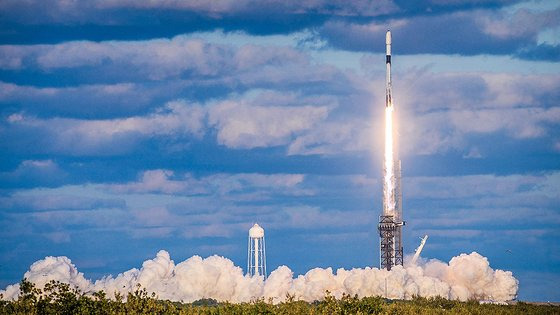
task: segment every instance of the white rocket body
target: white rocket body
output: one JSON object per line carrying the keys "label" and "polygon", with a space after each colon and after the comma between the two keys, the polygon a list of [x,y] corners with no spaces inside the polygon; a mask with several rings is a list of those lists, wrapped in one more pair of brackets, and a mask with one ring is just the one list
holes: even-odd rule
{"label": "white rocket body", "polygon": [[419,246],[416,250],[414,255],[411,261],[411,264],[416,264],[416,262],[420,255],[426,242],[428,238],[428,235],[425,235],[422,239],[421,237],[421,242]]}
{"label": "white rocket body", "polygon": [[391,32],[387,30],[386,37],[386,91],[386,107],[388,107],[392,106],[392,93],[391,72]]}

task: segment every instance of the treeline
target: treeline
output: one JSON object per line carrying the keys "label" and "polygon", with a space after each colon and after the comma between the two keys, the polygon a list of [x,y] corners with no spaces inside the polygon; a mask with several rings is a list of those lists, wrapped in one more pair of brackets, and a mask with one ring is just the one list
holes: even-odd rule
{"label": "treeline", "polygon": [[293,296],[288,296],[286,302],[274,305],[263,300],[259,300],[249,303],[234,304],[225,302],[220,303],[212,299],[205,299],[190,303],[184,303],[159,300],[155,293],[149,294],[145,289],[138,287],[135,291],[124,296],[117,293],[115,300],[109,299],[103,291],[87,294],[64,283],[54,281],[48,282],[42,290],[37,288],[30,282],[25,279],[20,282],[20,294],[17,301],[8,301],[0,300],[0,314],[494,314],[560,314],[560,307],[543,305],[533,305],[520,302],[515,305],[496,305],[486,304],[482,305],[475,301],[463,302],[448,300],[440,297],[432,298],[425,298],[417,297],[409,301],[397,301],[389,300],[379,297],[368,297],[360,298],[346,295],[340,299],[336,299],[327,292],[324,300],[311,303],[295,300]]}

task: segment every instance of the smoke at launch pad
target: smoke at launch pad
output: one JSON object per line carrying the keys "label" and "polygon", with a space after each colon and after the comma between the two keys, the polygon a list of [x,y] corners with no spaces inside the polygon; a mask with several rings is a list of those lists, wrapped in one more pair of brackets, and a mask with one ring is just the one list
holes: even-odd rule
{"label": "smoke at launch pad", "polygon": [[[242,269],[225,257],[213,256],[204,259],[199,256],[194,256],[176,265],[167,251],[160,250],[154,259],[145,261],[140,269],[135,268],[119,274],[115,277],[109,276],[95,281],[87,280],[84,276],[67,257],[47,257],[34,263],[23,276],[41,288],[50,280],[55,280],[68,283],[84,292],[92,293],[103,289],[111,298],[117,292],[125,295],[136,290],[138,284],[150,292],[154,292],[159,298],[174,301],[190,302],[204,298],[211,298],[219,301],[246,302],[261,298],[277,303],[285,300],[288,294],[298,299],[310,302],[323,299],[327,290],[338,299],[344,294],[361,296],[383,296],[393,299],[409,299],[416,295],[425,297],[440,296],[451,299],[465,300],[472,299],[490,299],[496,301],[508,301],[517,297],[518,282],[509,271],[495,270],[491,268],[487,259],[475,252],[454,257],[447,263],[437,260],[422,261],[418,264],[406,264],[402,266],[394,266],[390,271],[375,268],[339,269],[333,272],[332,268],[313,268],[303,275],[296,276],[287,266],[281,266],[272,272],[266,280],[262,277],[252,277],[244,274]],[[19,292],[19,284],[13,284],[0,292],[4,299],[17,299]]]}

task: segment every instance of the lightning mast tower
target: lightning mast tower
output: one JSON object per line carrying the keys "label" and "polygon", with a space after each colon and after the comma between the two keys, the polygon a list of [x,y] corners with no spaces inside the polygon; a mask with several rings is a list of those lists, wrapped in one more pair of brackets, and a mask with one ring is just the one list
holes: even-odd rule
{"label": "lightning mast tower", "polygon": [[251,276],[262,276],[266,279],[267,276],[266,271],[266,255],[265,246],[264,229],[255,223],[253,227],[249,230],[248,247],[248,260],[247,273]]}
{"label": "lightning mast tower", "polygon": [[394,108],[392,97],[391,66],[391,34],[389,29],[386,34],[386,96],[385,119],[385,142],[383,184],[383,208],[378,227],[380,238],[380,268],[389,270],[396,265],[403,265],[403,257],[402,228],[405,223],[402,219],[401,167],[401,163],[397,156],[394,146],[393,115]]}

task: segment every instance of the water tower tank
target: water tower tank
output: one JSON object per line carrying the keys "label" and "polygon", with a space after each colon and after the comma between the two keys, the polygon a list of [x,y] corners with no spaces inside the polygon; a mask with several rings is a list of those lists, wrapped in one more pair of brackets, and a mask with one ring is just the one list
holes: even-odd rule
{"label": "water tower tank", "polygon": [[247,273],[252,276],[263,276],[266,280],[266,255],[265,246],[264,229],[255,223],[249,230],[248,249],[248,262]]}

